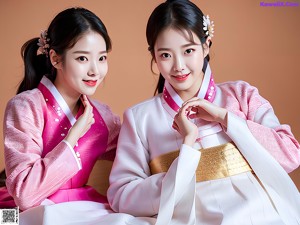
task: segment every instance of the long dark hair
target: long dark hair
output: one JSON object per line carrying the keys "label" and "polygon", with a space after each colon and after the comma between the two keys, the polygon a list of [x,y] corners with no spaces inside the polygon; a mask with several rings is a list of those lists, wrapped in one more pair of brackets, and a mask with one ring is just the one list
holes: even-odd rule
{"label": "long dark hair", "polygon": [[[48,53],[51,48],[64,59],[65,54],[67,50],[73,47],[83,34],[90,30],[98,33],[104,38],[106,45],[106,50],[111,51],[111,41],[105,26],[101,20],[95,14],[88,10],[83,8],[69,8],[59,13],[51,22],[47,31],[47,35],[49,46]],[[45,54],[37,54],[39,46],[37,44],[39,38],[33,38],[24,44],[21,49],[21,53],[24,63],[24,77],[19,86],[17,92],[17,94],[27,90],[30,90],[37,87],[43,76],[46,75],[53,83],[56,77],[56,69],[51,65],[50,58]]]}
{"label": "long dark hair", "polygon": [[[148,49],[151,53],[152,56],[151,67],[155,57],[154,52],[154,46],[156,42],[158,35],[164,30],[169,27],[180,30],[186,30],[189,34],[192,41],[193,41],[192,32],[196,34],[200,40],[203,45],[206,40],[207,36],[203,29],[203,14],[201,10],[193,3],[187,0],[170,0],[163,3],[156,7],[150,16],[148,21],[146,30],[146,34],[148,45]],[[160,74],[157,86],[154,94],[158,93],[162,93],[165,81],[164,77]],[[204,61],[203,71],[204,71],[210,58],[208,54]]]}

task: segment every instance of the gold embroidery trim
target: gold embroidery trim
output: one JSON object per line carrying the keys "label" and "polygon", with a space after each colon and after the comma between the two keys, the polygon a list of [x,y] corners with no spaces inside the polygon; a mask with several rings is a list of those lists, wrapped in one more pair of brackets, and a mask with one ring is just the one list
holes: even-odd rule
{"label": "gold embroidery trim", "polygon": [[[242,173],[248,172],[249,171],[253,172],[249,164],[241,154],[237,148],[233,143],[227,143],[225,144],[200,150],[201,152],[201,157],[196,172],[196,178],[197,182],[212,180],[223,178],[236,175]],[[152,160],[149,165],[150,165],[151,173],[154,174],[167,171],[172,163],[179,155],[179,150],[177,150],[157,157]]]}

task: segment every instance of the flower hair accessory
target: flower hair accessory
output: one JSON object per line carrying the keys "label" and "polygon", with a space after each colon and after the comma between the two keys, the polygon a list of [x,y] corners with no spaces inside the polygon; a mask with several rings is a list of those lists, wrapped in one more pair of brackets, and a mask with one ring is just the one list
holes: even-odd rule
{"label": "flower hair accessory", "polygon": [[49,43],[50,39],[48,38],[47,37],[47,30],[43,31],[41,31],[40,38],[39,37],[37,45],[39,46],[38,51],[42,52],[41,53],[46,55],[47,57],[48,55]]}
{"label": "flower hair accessory", "polygon": [[213,35],[214,33],[214,23],[212,20],[211,22],[208,14],[207,16],[203,16],[203,27],[204,25],[203,30],[204,30],[206,35],[210,36],[211,38],[215,35]]}

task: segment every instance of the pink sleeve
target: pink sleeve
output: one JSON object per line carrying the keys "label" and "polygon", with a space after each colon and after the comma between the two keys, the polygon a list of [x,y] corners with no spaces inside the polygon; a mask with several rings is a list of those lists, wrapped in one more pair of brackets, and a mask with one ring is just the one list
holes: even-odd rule
{"label": "pink sleeve", "polygon": [[56,191],[66,182],[76,174],[79,170],[77,162],[68,146],[64,141],[60,143],[42,159],[43,144],[42,135],[44,123],[42,108],[39,93],[35,93],[35,95],[28,95],[22,93],[11,100],[8,104],[5,112],[4,127],[5,160],[7,176],[6,184],[9,192],[13,197],[17,205],[23,210],[27,209],[40,204],[45,199]]}
{"label": "pink sleeve", "polygon": [[281,165],[287,172],[291,172],[299,166],[300,162],[300,149],[299,144],[292,133],[289,125],[281,124],[280,123],[271,105],[267,100],[260,96],[258,91],[256,87],[251,86],[245,82],[239,82],[237,85],[237,96],[241,96],[240,100],[240,107],[246,115],[247,124],[253,136],[257,139],[259,143],[263,145],[268,151]]}
{"label": "pink sleeve", "polygon": [[265,125],[258,124],[254,121],[247,120],[247,124],[253,136],[257,139],[259,143],[263,145],[269,152],[281,165],[288,173],[291,172],[299,166],[300,162],[300,153],[299,144],[293,135],[288,125],[282,125],[278,124],[278,126],[270,128]]}

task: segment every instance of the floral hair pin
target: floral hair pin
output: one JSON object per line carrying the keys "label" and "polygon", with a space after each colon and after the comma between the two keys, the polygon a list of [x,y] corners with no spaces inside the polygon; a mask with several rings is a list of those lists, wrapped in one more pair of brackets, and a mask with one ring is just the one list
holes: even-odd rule
{"label": "floral hair pin", "polygon": [[214,23],[212,20],[211,22],[208,14],[207,16],[203,16],[203,27],[204,25],[203,30],[204,30],[206,35],[210,36],[211,38],[215,35],[213,35],[214,33]]}
{"label": "floral hair pin", "polygon": [[41,31],[40,38],[38,39],[38,43],[36,44],[40,47],[38,49],[41,53],[46,55],[47,57],[48,55],[49,43],[50,39],[48,38],[47,37],[47,30],[43,31]]}

